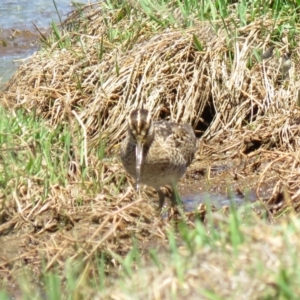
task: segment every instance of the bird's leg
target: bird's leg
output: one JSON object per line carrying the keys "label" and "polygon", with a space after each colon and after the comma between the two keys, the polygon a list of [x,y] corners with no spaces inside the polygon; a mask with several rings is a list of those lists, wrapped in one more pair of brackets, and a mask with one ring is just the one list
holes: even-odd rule
{"label": "bird's leg", "polygon": [[178,192],[176,184],[173,183],[171,187],[171,197],[170,195],[171,203],[172,207],[179,205],[182,205],[182,202]]}
{"label": "bird's leg", "polygon": [[159,188],[158,187],[157,191],[159,198],[159,205],[158,210],[161,210],[164,204],[165,199],[165,195],[161,189]]}

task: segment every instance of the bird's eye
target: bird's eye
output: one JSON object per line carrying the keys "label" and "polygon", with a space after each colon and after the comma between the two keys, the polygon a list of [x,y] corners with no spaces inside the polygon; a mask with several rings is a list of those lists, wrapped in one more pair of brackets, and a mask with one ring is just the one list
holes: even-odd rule
{"label": "bird's eye", "polygon": [[145,137],[147,134],[147,132],[144,128],[141,132],[141,136]]}

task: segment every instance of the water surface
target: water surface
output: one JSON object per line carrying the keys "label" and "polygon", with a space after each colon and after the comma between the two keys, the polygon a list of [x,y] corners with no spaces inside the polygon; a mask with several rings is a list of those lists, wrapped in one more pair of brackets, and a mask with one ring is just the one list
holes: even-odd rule
{"label": "water surface", "polygon": [[[3,88],[4,83],[12,76],[18,66],[18,62],[12,62],[26,58],[39,48],[39,34],[33,23],[43,32],[45,32],[52,22],[60,23],[60,18],[64,21],[70,12],[76,9],[70,0],[56,0],[57,12],[53,0],[1,0],[0,3],[0,89]],[[82,4],[88,4],[98,2],[95,0],[78,0]]]}

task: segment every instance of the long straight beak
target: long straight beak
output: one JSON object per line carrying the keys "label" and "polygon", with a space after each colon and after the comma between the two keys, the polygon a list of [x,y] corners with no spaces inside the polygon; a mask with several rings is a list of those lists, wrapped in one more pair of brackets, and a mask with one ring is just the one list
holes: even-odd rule
{"label": "long straight beak", "polygon": [[141,168],[143,157],[143,143],[139,140],[138,139],[136,146],[136,187],[138,192],[140,187],[141,173]]}

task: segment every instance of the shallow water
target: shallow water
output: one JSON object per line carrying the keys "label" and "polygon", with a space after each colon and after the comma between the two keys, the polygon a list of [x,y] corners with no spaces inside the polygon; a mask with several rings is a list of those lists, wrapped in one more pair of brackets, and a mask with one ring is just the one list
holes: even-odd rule
{"label": "shallow water", "polygon": [[[19,63],[12,61],[17,61],[26,58],[39,48],[39,33],[34,27],[33,23],[44,33],[48,27],[49,28],[52,21],[59,23],[59,15],[62,20],[64,20],[70,12],[76,9],[70,0],[55,0],[58,12],[57,14],[53,0],[1,0],[0,3],[0,89],[3,88],[3,84],[10,78],[17,68]],[[76,3],[88,4],[98,2],[95,0],[80,0]]]}
{"label": "shallow water", "polygon": [[236,195],[233,195],[229,197],[224,195],[219,195],[206,192],[190,195],[186,195],[182,197],[182,201],[185,211],[190,212],[196,210],[199,205],[200,204],[204,204],[208,203],[216,208],[219,209],[225,206],[229,206],[234,205],[232,206],[238,207],[243,205],[248,202],[253,202],[257,200],[257,197],[254,191],[250,191],[245,197],[240,197]]}
{"label": "shallow water", "polygon": [[[30,30],[34,28],[32,22],[33,22],[40,28],[47,28],[52,20],[58,23],[59,19],[52,0],[1,0],[0,5],[0,29],[28,29]],[[71,5],[71,0],[56,0],[57,9],[61,17],[64,19],[68,12],[74,9]]]}

